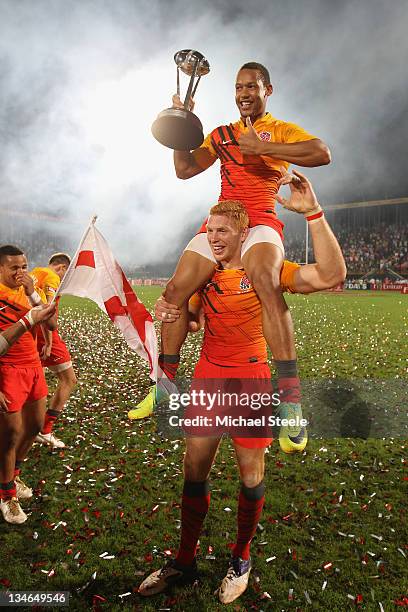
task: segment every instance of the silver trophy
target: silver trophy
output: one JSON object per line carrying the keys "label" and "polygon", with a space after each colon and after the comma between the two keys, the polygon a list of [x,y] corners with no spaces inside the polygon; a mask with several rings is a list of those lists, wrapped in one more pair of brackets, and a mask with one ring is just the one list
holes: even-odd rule
{"label": "silver trophy", "polygon": [[175,150],[183,150],[190,151],[200,146],[204,139],[202,124],[198,117],[192,112],[188,110],[189,101],[195,95],[200,78],[209,73],[210,69],[209,63],[201,53],[195,50],[183,50],[175,53],[174,60],[177,66],[177,93],[180,97],[180,70],[191,78],[190,79],[183,105],[184,109],[174,108],[168,108],[162,111],[152,125],[152,133],[156,140],[165,146]]}

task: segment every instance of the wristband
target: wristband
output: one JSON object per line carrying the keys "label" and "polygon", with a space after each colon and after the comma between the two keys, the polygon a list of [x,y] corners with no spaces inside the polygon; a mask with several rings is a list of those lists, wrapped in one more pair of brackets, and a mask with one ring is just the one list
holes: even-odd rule
{"label": "wristband", "polygon": [[42,304],[42,301],[39,295],[35,290],[28,298],[32,306],[37,306]]}
{"label": "wristband", "polygon": [[319,212],[312,214],[308,216],[305,216],[306,221],[308,222],[319,219],[320,218],[324,216],[324,214],[323,210],[320,210]]}
{"label": "wristband", "polygon": [[34,325],[34,321],[30,310],[27,314],[20,318],[18,322],[22,324],[28,332]]}

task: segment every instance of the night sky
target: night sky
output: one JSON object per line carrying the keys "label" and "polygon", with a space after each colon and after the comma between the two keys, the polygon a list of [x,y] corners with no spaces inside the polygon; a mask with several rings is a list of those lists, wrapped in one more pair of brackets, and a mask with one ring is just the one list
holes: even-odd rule
{"label": "night sky", "polygon": [[355,0],[334,3],[326,0],[282,1],[161,2],[156,0],[56,1],[0,1],[0,129],[2,144],[0,155],[0,194],[2,211],[46,212],[63,219],[63,230],[79,238],[91,214],[99,214],[98,224],[121,261],[141,264],[163,258],[168,244],[177,242],[187,226],[200,221],[218,196],[218,166],[189,181],[178,181],[174,175],[171,151],[160,146],[151,136],[150,125],[160,110],[168,106],[175,87],[174,52],[184,48],[197,48],[208,57],[212,70],[199,85],[196,108],[206,133],[218,125],[238,119],[234,98],[235,71],[246,61],[259,61],[269,68],[275,89],[267,108],[276,117],[297,123],[323,140],[332,148],[332,165],[305,171],[312,179],[321,201],[331,203],[408,196],[407,146],[408,38],[408,3],[404,1]]}

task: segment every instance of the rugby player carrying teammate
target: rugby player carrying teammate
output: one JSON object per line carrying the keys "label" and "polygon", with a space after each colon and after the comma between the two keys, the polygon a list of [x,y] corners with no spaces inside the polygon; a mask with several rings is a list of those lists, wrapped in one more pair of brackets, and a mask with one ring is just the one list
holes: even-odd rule
{"label": "rugby player carrying teammate", "polygon": [[[38,300],[40,289],[33,290],[33,283],[27,272],[27,259],[20,249],[12,245],[0,246],[0,330],[6,330],[18,321],[26,328],[26,332],[0,357],[0,389],[2,396],[0,412],[0,509],[6,521],[12,523],[23,523],[27,518],[19,503],[19,499],[28,499],[32,497],[32,490],[20,479],[21,463],[25,458],[43,424],[46,409],[47,387],[36,344],[35,333],[31,331],[34,321],[29,311]],[[55,314],[44,323],[51,330],[56,329],[56,318]]]}
{"label": "rugby player carrying teammate", "polygon": [[[201,303],[194,299],[190,305],[190,316],[195,324],[193,330],[199,329],[200,307],[204,310],[205,321],[203,346],[193,379],[255,379],[267,379],[271,376],[266,361],[266,344],[262,333],[261,304],[242,267],[241,247],[248,233],[248,216],[239,202],[223,201],[211,208],[207,226],[208,240],[218,266],[210,281],[201,291]],[[139,593],[147,597],[161,592],[173,585],[191,583],[197,579],[196,550],[202,526],[210,504],[209,475],[222,435],[200,436],[187,436],[184,463],[184,483],[181,508],[181,541],[177,556],[145,579],[139,587]],[[238,504],[237,537],[228,571],[218,591],[220,601],[227,604],[238,598],[247,588],[251,566],[250,545],[260,518],[264,502],[264,450],[271,442],[271,438],[241,438],[232,436],[241,480]],[[278,201],[287,208],[304,214],[309,223],[316,257],[316,263],[303,266],[288,262],[284,264],[280,280],[283,289],[292,292],[310,293],[339,283],[345,279],[346,269],[340,247],[324,217],[310,183],[302,174],[297,172],[294,177],[285,173],[281,182],[290,183],[291,197],[289,202],[278,196]],[[158,311],[162,320],[165,313],[172,322],[180,312],[159,301]]]}
{"label": "rugby player carrying teammate", "polygon": [[[280,287],[280,276],[284,255],[282,239],[282,224],[277,218],[274,208],[282,166],[287,169],[290,163],[312,167],[330,163],[330,152],[322,141],[294,124],[275,119],[266,110],[267,101],[273,90],[268,70],[262,64],[251,62],[243,65],[237,74],[235,100],[240,113],[240,120],[233,124],[218,127],[208,135],[201,146],[192,152],[174,151],[174,163],[176,174],[180,179],[189,179],[209,168],[219,158],[221,165],[221,193],[218,201],[235,200],[243,202],[249,216],[250,228],[242,247],[242,262],[249,279],[261,301],[263,332],[274,358],[281,390],[281,413],[284,418],[290,406],[294,408],[301,419],[300,386],[297,370],[292,321]],[[188,244],[164,293],[165,300],[180,306],[180,317],[173,325],[163,322],[161,332],[162,352],[159,358],[159,365],[168,378],[174,378],[179,364],[179,352],[188,330],[188,301],[195,291],[204,285],[213,274],[216,260],[208,245],[205,222],[199,232]],[[157,388],[153,387],[150,394],[138,406],[142,417],[152,413],[155,404]],[[183,106],[177,96],[173,96],[173,106]],[[292,445],[289,438],[285,446]]]}
{"label": "rugby player carrying teammate", "polygon": [[[50,402],[50,406],[46,413],[44,425],[36,440],[56,448],[65,448],[64,442],[55,436],[52,431],[55,422],[63,410],[77,382],[76,376],[73,368],[70,354],[57,329],[53,333],[41,330],[37,336],[38,348],[41,358],[41,363],[57,376],[58,382],[55,392]],[[63,253],[55,253],[50,259],[47,267],[38,267],[32,270],[31,275],[37,286],[42,289],[46,297],[47,303],[51,302],[70,264],[70,257]]]}

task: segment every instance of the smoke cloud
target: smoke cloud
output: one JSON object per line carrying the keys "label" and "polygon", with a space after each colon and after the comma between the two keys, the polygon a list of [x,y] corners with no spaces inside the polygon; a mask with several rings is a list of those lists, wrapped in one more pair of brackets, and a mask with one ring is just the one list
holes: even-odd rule
{"label": "smoke cloud", "polygon": [[[218,165],[189,181],[178,181],[173,171],[172,152],[155,142],[149,128],[159,112],[170,105],[176,82],[176,70],[172,55],[181,48],[196,48],[207,56],[212,70],[198,85],[196,109],[207,133],[216,126],[239,118],[234,101],[234,81],[237,68],[246,61],[259,61],[269,68],[275,89],[268,108],[274,116],[297,123],[328,143],[334,159],[330,166],[305,171],[314,182],[321,201],[332,203],[408,195],[406,164],[408,73],[405,66],[408,49],[408,3],[397,0],[346,0],[340,3],[312,0],[296,3],[287,0],[246,2],[240,0],[193,2],[147,0],[79,0],[66,3],[50,0],[1,1],[0,7],[0,131],[1,137],[0,166],[1,221],[15,214],[42,215],[42,225],[78,241],[90,217],[96,212],[99,225],[121,263],[138,265],[163,260],[177,245],[188,227],[199,225],[219,193]],[[57,224],[47,220],[48,215],[58,218]]]}

